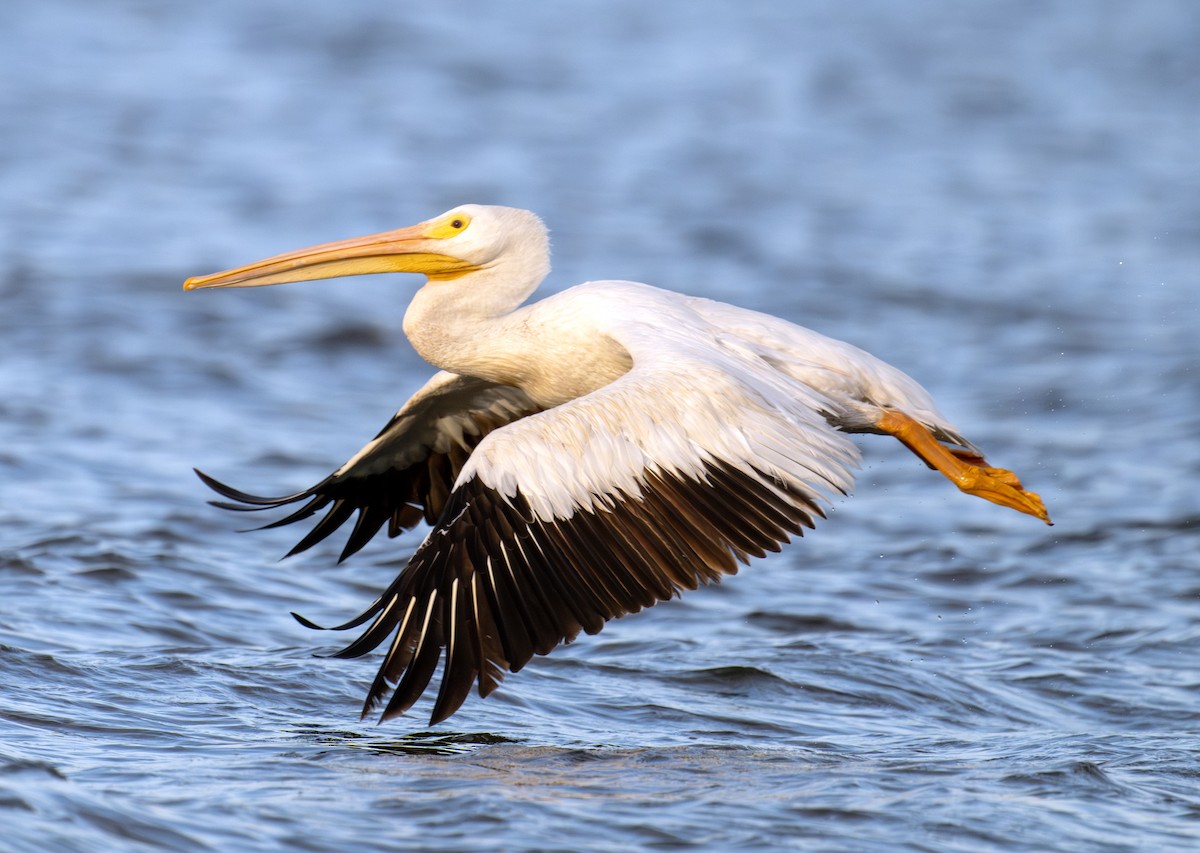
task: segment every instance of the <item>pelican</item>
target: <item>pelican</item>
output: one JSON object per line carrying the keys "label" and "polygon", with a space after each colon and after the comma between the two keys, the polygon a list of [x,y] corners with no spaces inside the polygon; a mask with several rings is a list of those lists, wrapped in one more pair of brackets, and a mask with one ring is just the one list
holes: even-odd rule
{"label": "pelican", "polygon": [[392,638],[363,706],[364,718],[385,701],[380,722],[410,710],[443,664],[430,726],[458,711],[473,686],[486,698],[508,673],[584,633],[597,634],[607,621],[715,581],[809,529],[834,494],[848,494],[860,456],[848,433],[892,435],[962,491],[1051,523],[1041,500],[1006,469],[994,467],[938,410],[930,394],[909,376],[861,349],[769,315],[628,281],[589,281],[525,306],[550,269],[548,230],[534,213],[508,207],[465,205],[414,226],[294,251],[185,282],[184,289],[247,287],[383,272],[425,275],[403,318],[404,334],[437,372],[355,456],[308,490],[264,498],[237,490],[197,471],[203,481],[226,499],[213,504],[237,510],[292,509],[270,528],[323,515],[288,555],[303,551],[355,518],[338,562],[352,555],[386,526],[389,537],[425,522],[432,527],[403,570],[364,612],[337,629],[367,628],[335,657],[360,657]]}

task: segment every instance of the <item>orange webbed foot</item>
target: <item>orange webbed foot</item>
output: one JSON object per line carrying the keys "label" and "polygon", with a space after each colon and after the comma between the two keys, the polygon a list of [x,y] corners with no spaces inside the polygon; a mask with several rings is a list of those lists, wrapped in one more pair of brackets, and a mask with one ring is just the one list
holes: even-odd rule
{"label": "orange webbed foot", "polygon": [[961,491],[1038,518],[1047,524],[1052,524],[1047,511],[1039,495],[1024,489],[1018,477],[1011,470],[967,463],[959,474],[950,478]]}
{"label": "orange webbed foot", "polygon": [[930,466],[951,480],[961,491],[1038,518],[1048,524],[1052,524],[1041,498],[1035,493],[1025,490],[1016,474],[1009,470],[989,466],[982,456],[968,450],[949,448],[941,444],[924,425],[899,410],[886,409],[875,426],[881,431],[894,436]]}

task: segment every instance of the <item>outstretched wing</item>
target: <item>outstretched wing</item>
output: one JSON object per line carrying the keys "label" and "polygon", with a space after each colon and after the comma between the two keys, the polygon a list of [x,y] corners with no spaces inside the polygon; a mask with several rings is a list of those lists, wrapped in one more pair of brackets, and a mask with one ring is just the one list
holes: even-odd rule
{"label": "outstretched wing", "polygon": [[394,582],[363,614],[340,628],[372,624],[337,656],[359,657],[395,635],[364,705],[364,717],[395,687],[382,719],[406,712],[427,688],[443,656],[444,668],[430,724],[443,720],[458,709],[476,682],[481,697],[490,694],[504,675],[583,632],[597,633],[605,622],[735,572],[740,561],[772,551],[813,523],[827,492],[848,490],[858,451],[818,413],[825,405],[818,393],[734,354],[693,356],[672,346],[668,357],[638,359],[630,372],[600,390],[497,429],[483,439],[465,465],[438,523]]}
{"label": "outstretched wing", "polygon": [[269,510],[304,502],[287,516],[264,526],[270,528],[302,521],[325,509],[325,515],[287,555],[298,553],[326,538],[357,513],[357,519],[338,561],[360,550],[386,523],[391,537],[424,521],[432,524],[443,514],[452,487],[473,449],[490,431],[541,410],[520,389],[440,371],[404,405],[374,439],[335,472],[309,489],[280,497],[262,497],[239,491],[197,470],[201,480],[233,503],[214,501],[214,506],[241,511]]}

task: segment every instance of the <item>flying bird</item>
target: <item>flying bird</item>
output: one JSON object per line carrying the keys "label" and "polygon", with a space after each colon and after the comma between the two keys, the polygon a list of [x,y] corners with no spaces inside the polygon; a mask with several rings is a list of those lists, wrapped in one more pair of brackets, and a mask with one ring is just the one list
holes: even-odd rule
{"label": "flying bird", "polygon": [[385,526],[390,537],[425,522],[432,528],[399,575],[364,612],[338,628],[368,627],[335,657],[360,657],[392,638],[363,706],[364,717],[386,700],[380,721],[408,711],[443,667],[430,725],[452,716],[476,685],[483,698],[531,659],[619,617],[714,581],[809,529],[832,495],[849,493],[859,454],[848,433],[890,434],[963,491],[1051,523],[1042,502],[1008,470],[994,467],[938,410],[929,393],[909,376],[859,348],[763,313],[626,281],[592,281],[525,305],[551,268],[547,229],[533,212],[505,207],[465,205],[415,226],[307,248],[185,282],[184,289],[247,287],[383,272],[419,273],[427,278],[404,314],[403,329],[417,352],[439,370],[354,457],[310,489],[279,497],[248,495],[201,473],[203,481],[227,499],[215,505],[237,510],[291,509],[270,528],[323,515],[290,553],[303,551],[354,519],[340,559],[355,553]]}

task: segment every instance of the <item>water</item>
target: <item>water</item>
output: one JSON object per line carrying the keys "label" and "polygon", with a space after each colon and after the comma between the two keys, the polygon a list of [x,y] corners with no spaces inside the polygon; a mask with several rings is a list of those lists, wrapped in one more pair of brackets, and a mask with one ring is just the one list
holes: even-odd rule
{"label": "water", "polygon": [[[827,850],[1188,850],[1200,845],[1200,560],[1199,433],[1200,104],[1200,13],[1193,3],[757,4],[602,2],[425,6],[300,2],[173,4],[54,1],[5,7],[0,71],[0,849],[41,850],[805,848]],[[412,223],[465,200],[535,208],[555,231],[555,288],[590,278],[629,277],[771,311],[864,346],[921,378],[970,437],[1047,498],[1055,528],[960,495],[892,442],[867,438],[860,486],[813,535],[725,583],[625,620],[535,663],[431,732],[423,726],[428,704],[381,728],[356,716],[375,662],[314,659],[334,641],[294,624],[290,609],[325,623],[358,611],[402,564],[418,537],[377,543],[339,569],[336,542],[280,564],[294,531],[235,535],[242,520],[209,508],[193,464],[254,492],[306,487],[355,451],[429,372],[404,343],[398,321],[415,282],[385,278],[184,295],[182,278],[302,245]]]}

